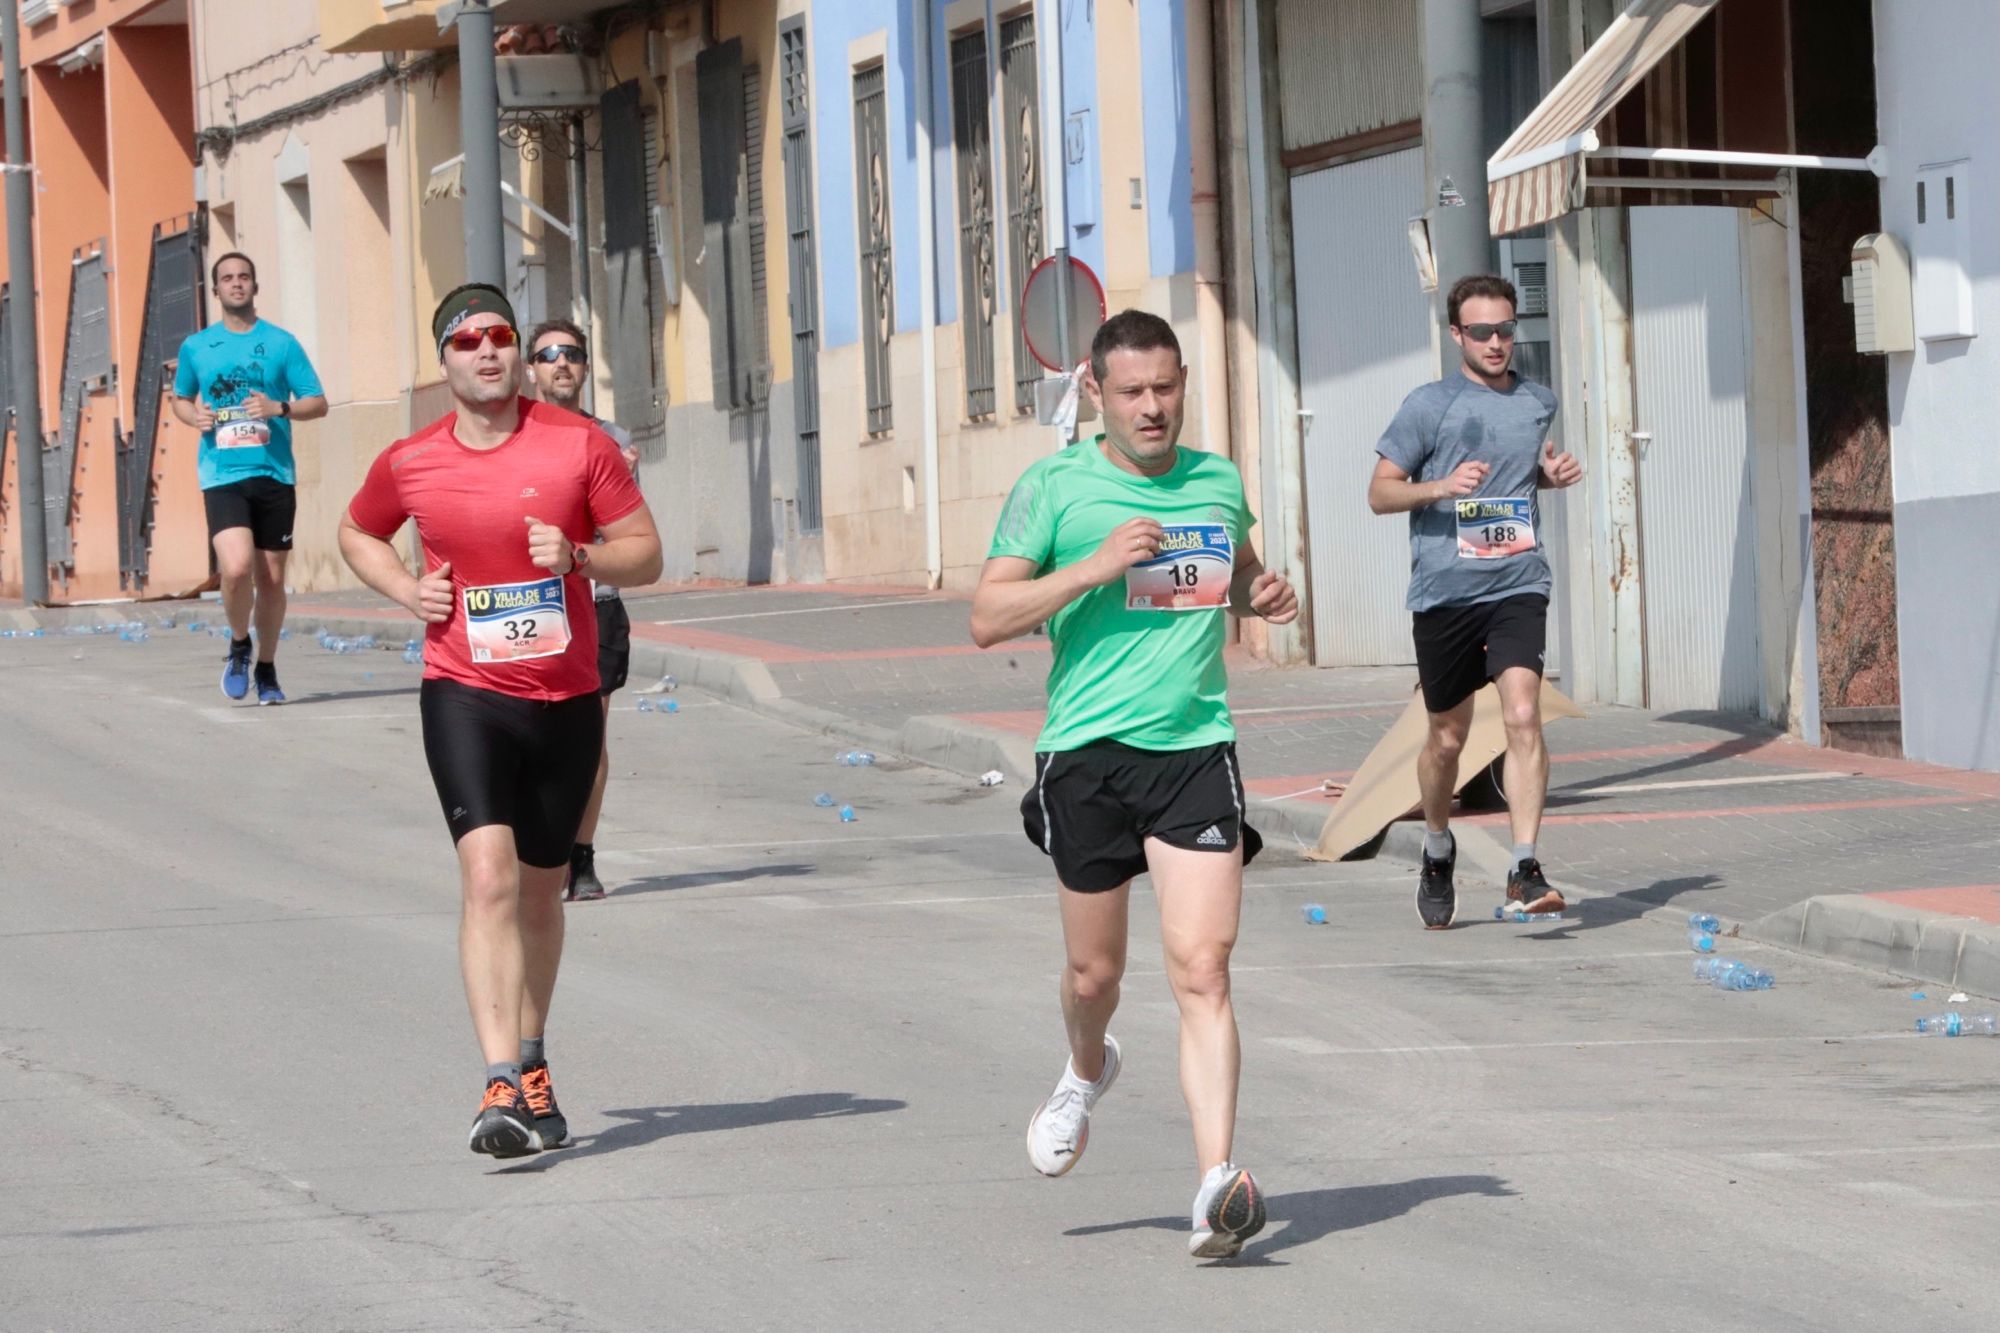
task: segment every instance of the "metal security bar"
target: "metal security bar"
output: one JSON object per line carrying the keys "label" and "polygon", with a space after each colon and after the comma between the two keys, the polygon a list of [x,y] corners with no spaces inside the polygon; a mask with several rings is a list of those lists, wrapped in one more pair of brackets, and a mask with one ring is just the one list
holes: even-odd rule
{"label": "metal security bar", "polygon": [[889,431],[893,425],[890,355],[894,323],[894,279],[891,240],[891,213],[884,77],[881,65],[854,72],[853,83],[862,309],[861,341],[864,359],[867,429],[872,435]]}
{"label": "metal security bar", "polygon": [[818,321],[816,246],[812,225],[812,170],[807,50],[802,17],[794,17],[779,27],[785,200],[789,260],[789,310],[793,349],[793,382],[797,472],[797,518],[802,534],[817,534],[823,530],[817,369]]}
{"label": "metal security bar", "polygon": [[1004,159],[1007,176],[1006,203],[1008,218],[1008,271],[1011,288],[1014,332],[1012,355],[1016,413],[1034,412],[1034,385],[1044,377],[1041,369],[1027,349],[1019,306],[1019,294],[1029,272],[1044,258],[1043,213],[1035,26],[1031,11],[1006,21],[1000,27]]}
{"label": "metal security bar", "polygon": [[65,568],[73,563],[73,535],[70,521],[74,494],[75,466],[86,394],[108,390],[112,370],[108,321],[108,286],[101,241],[92,253],[74,252],[61,386],[61,413],[55,443],[45,449],[45,515],[49,564]]}
{"label": "metal security bar", "polygon": [[152,476],[166,366],[176,355],[183,340],[198,330],[201,307],[202,275],[200,233],[192,215],[154,226],[134,395],[133,430],[119,441],[117,465],[121,588],[140,589],[148,575],[156,493]]}
{"label": "metal security bar", "polygon": [[964,347],[966,416],[976,419],[992,415],[995,409],[995,360],[993,332],[997,290],[986,35],[981,28],[954,39],[951,44],[953,123],[956,162],[962,306],[960,322]]}
{"label": "metal security bar", "polygon": [[745,222],[750,274],[751,316],[734,352],[743,368],[747,403],[758,408],[768,402],[771,376],[768,334],[768,306],[765,211],[763,185],[763,111],[760,67],[746,64],[743,69],[745,178],[747,210]]}

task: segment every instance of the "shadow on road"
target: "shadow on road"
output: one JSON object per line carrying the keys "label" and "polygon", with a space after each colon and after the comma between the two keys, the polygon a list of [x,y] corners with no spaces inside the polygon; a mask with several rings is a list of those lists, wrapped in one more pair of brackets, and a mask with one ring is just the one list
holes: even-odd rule
{"label": "shadow on road", "polygon": [[296,707],[345,701],[390,698],[414,698],[420,693],[416,686],[390,688],[316,692],[289,698],[286,707]]}
{"label": "shadow on road", "polygon": [[[1252,1241],[1232,1263],[1240,1267],[1268,1261],[1273,1255],[1314,1242],[1332,1234],[1369,1226],[1396,1218],[1427,1202],[1461,1196],[1496,1198],[1514,1197],[1518,1193],[1499,1178],[1481,1174],[1422,1178],[1402,1182],[1304,1191],[1268,1197],[1267,1208],[1271,1225],[1280,1229]],[[1147,1228],[1187,1233],[1191,1225],[1188,1215],[1182,1214],[1073,1228],[1063,1234],[1080,1237]]]}
{"label": "shadow on road", "polygon": [[861,1098],[844,1092],[779,1096],[768,1101],[647,1107],[605,1111],[604,1115],[621,1122],[577,1141],[573,1147],[543,1153],[492,1174],[502,1175],[540,1172],[565,1161],[642,1146],[670,1136],[741,1129],[807,1120],[827,1120],[905,1109],[907,1102],[892,1098]]}
{"label": "shadow on road", "polygon": [[623,897],[645,893],[680,890],[738,883],[763,878],[787,878],[811,875],[816,872],[816,866],[809,864],[790,863],[747,867],[742,869],[648,876],[628,881],[608,890],[607,897]]}
{"label": "shadow on road", "polygon": [[1656,881],[1650,885],[1616,894],[1582,899],[1568,909],[1569,920],[1522,937],[1539,941],[1568,939],[1583,931],[1601,928],[1637,918],[1648,909],[1663,906],[1685,895],[1723,888],[1722,878],[1711,873]]}

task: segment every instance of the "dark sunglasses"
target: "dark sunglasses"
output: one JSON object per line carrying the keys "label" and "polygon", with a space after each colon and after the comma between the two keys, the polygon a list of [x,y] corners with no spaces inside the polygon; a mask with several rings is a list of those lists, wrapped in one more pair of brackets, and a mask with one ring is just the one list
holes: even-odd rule
{"label": "dark sunglasses", "polygon": [[452,333],[445,341],[446,346],[458,351],[468,353],[477,351],[483,343],[489,340],[497,350],[516,345],[518,338],[517,330],[503,323],[490,325],[477,329],[461,329]]}
{"label": "dark sunglasses", "polygon": [[586,363],[587,357],[582,347],[572,344],[559,344],[542,348],[533,354],[532,360],[539,363],[552,364],[559,360],[575,365]]}
{"label": "dark sunglasses", "polygon": [[1515,340],[1518,322],[1514,319],[1498,323],[1475,323],[1460,326],[1462,334],[1470,341],[1477,343],[1487,343],[1497,334],[1503,341],[1511,342]]}

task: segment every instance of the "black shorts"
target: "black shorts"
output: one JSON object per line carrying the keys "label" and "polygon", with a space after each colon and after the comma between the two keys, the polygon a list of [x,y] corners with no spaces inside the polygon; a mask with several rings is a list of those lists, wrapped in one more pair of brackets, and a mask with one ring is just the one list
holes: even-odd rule
{"label": "black shorts", "polygon": [[597,769],[603,740],[603,712],[596,696],[587,694],[553,702],[524,699],[447,680],[426,679],[420,687],[420,708],[425,751],[441,806],[454,842],[475,828],[501,823],[513,829],[519,861],[545,869],[567,865]]}
{"label": "black shorts", "polygon": [[1435,714],[1450,711],[1508,668],[1525,667],[1540,675],[1544,669],[1548,600],[1543,594],[1523,594],[1489,602],[1441,607],[1414,614],[1413,633],[1419,676],[1427,710]]}
{"label": "black shorts", "polygon": [[1053,858],[1062,886],[1081,893],[1114,890],[1148,868],[1143,841],[1151,836],[1177,848],[1238,854],[1246,865],[1261,850],[1262,839],[1244,820],[1244,798],[1232,742],[1179,751],[1148,751],[1113,741],[1099,741],[1072,751],[1046,752],[1036,755],[1036,782],[1020,805],[1027,837]]}
{"label": "black shorts", "polygon": [[254,476],[232,483],[205,490],[203,496],[211,540],[225,529],[244,527],[251,528],[255,549],[271,551],[290,551],[293,546],[293,530],[296,513],[296,489],[269,476]]}
{"label": "black shorts", "polygon": [[594,599],[598,638],[599,695],[606,698],[627,683],[630,658],[630,625],[629,616],[622,600],[616,598]]}

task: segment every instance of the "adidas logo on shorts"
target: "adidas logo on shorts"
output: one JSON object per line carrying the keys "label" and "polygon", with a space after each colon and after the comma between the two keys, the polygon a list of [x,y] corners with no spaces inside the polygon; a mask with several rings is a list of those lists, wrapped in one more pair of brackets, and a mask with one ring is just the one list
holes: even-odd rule
{"label": "adidas logo on shorts", "polygon": [[1228,841],[1220,831],[1219,826],[1212,825],[1196,839],[1196,846],[1227,847]]}

